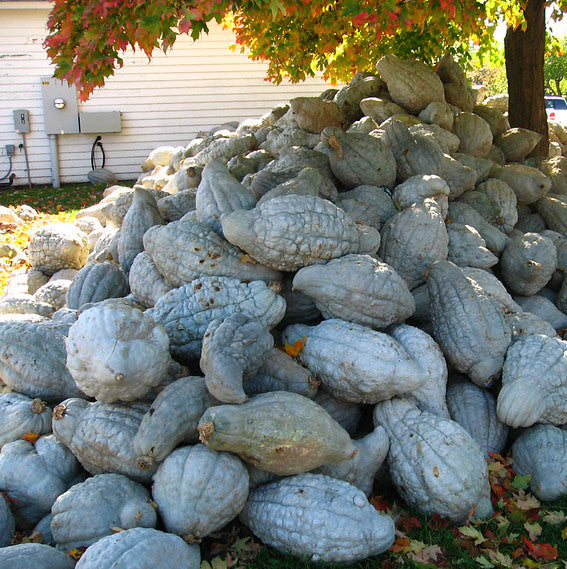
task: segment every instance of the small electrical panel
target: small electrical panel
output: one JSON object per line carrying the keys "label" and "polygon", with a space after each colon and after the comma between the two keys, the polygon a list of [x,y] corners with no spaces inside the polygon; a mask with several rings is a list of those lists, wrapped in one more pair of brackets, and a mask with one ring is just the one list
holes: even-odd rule
{"label": "small electrical panel", "polygon": [[121,132],[122,128],[121,121],[121,115],[120,111],[100,111],[96,112],[79,112],[80,130],[81,133],[104,133]]}
{"label": "small electrical panel", "polygon": [[23,109],[13,110],[13,115],[14,127],[16,132],[22,134],[30,133],[29,110]]}

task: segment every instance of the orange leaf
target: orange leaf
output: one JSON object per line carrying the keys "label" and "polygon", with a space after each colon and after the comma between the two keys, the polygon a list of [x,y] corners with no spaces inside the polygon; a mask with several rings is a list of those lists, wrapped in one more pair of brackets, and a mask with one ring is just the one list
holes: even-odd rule
{"label": "orange leaf", "polygon": [[33,444],[37,441],[41,434],[32,432],[28,432],[22,436],[22,439]]}
{"label": "orange leaf", "polygon": [[389,551],[393,553],[407,553],[411,551],[411,540],[409,539],[397,538]]}
{"label": "orange leaf", "polygon": [[298,339],[293,345],[287,344],[289,343],[284,344],[285,352],[289,355],[293,357],[297,357],[302,350],[306,343],[307,338],[305,337],[302,339]]}
{"label": "orange leaf", "polygon": [[540,544],[533,544],[530,540],[523,536],[522,535],[522,540],[530,556],[535,559],[550,560],[554,560],[558,558],[558,553],[557,546],[552,545],[548,543]]}

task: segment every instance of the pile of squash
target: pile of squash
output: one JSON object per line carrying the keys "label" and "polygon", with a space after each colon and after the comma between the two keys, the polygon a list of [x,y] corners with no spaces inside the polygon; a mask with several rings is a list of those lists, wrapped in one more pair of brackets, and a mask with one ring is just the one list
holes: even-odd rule
{"label": "pile of squash", "polygon": [[[133,189],[112,185],[100,203],[80,212],[75,223],[45,226],[31,238],[28,254],[32,269],[14,274],[0,303],[0,376],[6,387],[0,398],[0,536],[0,565],[22,569],[74,567],[68,551],[86,548],[76,569],[200,567],[199,541],[238,517],[267,545],[314,561],[351,562],[386,551],[394,541],[394,521],[371,506],[367,497],[389,478],[407,504],[429,515],[437,514],[457,524],[492,515],[487,463],[490,453],[512,452],[517,473],[531,475],[531,490],[543,501],[567,494],[567,357],[567,345],[557,333],[567,325],[567,134],[555,124],[549,159],[525,159],[539,141],[539,134],[509,126],[503,97],[487,98],[469,87],[461,67],[444,57],[435,72],[425,65],[388,55],[377,61],[377,74],[357,74],[348,85],[311,97],[298,97],[257,119],[226,125],[191,141],[186,147],[159,147],[150,154]],[[41,531],[45,542],[10,546],[15,529]]]}

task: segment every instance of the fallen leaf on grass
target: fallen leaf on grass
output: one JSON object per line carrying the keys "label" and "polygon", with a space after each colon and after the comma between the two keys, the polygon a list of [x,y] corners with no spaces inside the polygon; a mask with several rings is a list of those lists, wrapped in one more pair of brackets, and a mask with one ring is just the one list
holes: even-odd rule
{"label": "fallen leaf on grass", "polygon": [[547,523],[554,525],[563,523],[567,521],[567,517],[563,511],[549,511],[543,516],[542,520]]}
{"label": "fallen leaf on grass", "polygon": [[558,553],[557,547],[548,543],[538,544],[533,543],[525,537],[521,537],[523,542],[529,555],[533,558],[538,559],[547,560],[551,561],[557,559]]}
{"label": "fallen leaf on grass", "polygon": [[477,529],[471,526],[458,527],[458,531],[463,535],[470,538],[474,539],[474,545],[478,545],[485,542],[486,539],[481,532]]}
{"label": "fallen leaf on grass", "polygon": [[497,566],[508,568],[511,568],[513,565],[513,561],[511,557],[499,551],[486,551],[486,555],[487,554],[491,562]]}
{"label": "fallen leaf on grass", "polygon": [[524,525],[524,527],[528,533],[528,536],[531,541],[535,541],[541,534],[543,530],[542,526],[540,524],[536,523],[531,524],[527,522]]}

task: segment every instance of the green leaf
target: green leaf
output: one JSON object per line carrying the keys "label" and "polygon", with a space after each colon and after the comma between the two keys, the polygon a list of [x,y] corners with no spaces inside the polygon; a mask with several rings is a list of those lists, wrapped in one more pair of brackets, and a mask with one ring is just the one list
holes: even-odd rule
{"label": "green leaf", "polygon": [[525,475],[516,475],[511,483],[514,488],[519,489],[524,489],[528,488],[531,480],[531,474],[527,474]]}
{"label": "green leaf", "polygon": [[463,535],[470,538],[474,539],[474,545],[478,545],[486,541],[486,539],[479,530],[471,526],[458,527],[458,531]]}

